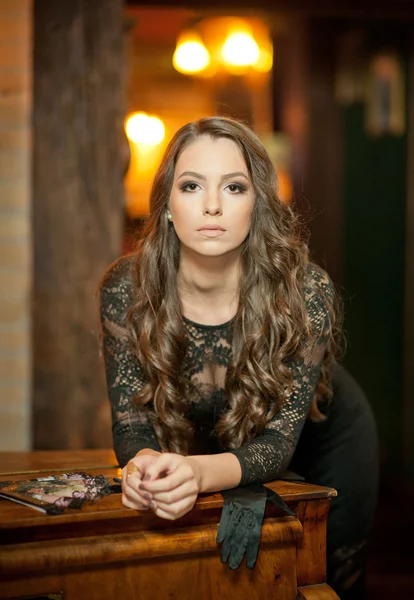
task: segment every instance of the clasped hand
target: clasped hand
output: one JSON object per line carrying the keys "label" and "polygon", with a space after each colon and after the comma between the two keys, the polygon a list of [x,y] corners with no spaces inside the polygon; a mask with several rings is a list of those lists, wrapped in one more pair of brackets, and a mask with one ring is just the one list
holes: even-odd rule
{"label": "clasped hand", "polygon": [[133,463],[139,470],[127,475],[128,464],[122,469],[122,502],[126,507],[134,509],[145,509],[150,508],[158,516],[165,519],[174,520],[184,515],[192,509],[201,490],[201,468],[194,458],[173,453],[156,454],[142,454],[135,457],[127,464]]}

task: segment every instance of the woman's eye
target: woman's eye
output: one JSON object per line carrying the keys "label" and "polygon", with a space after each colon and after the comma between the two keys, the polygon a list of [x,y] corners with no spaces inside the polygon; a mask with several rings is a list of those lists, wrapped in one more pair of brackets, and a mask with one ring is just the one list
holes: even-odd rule
{"label": "woman's eye", "polygon": [[194,192],[198,188],[198,184],[193,182],[189,182],[184,184],[183,185],[181,188],[182,191],[187,191]]}
{"label": "woman's eye", "polygon": [[242,193],[246,191],[246,188],[240,184],[230,184],[227,188],[232,194]]}

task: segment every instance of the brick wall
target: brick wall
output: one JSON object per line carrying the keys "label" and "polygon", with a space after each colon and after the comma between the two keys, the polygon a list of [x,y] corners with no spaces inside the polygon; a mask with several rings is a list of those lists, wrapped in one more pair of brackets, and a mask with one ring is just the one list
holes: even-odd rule
{"label": "brick wall", "polygon": [[30,308],[31,262],[30,207],[31,193],[31,114],[32,92],[32,0],[0,0],[0,7],[0,450],[30,450]]}

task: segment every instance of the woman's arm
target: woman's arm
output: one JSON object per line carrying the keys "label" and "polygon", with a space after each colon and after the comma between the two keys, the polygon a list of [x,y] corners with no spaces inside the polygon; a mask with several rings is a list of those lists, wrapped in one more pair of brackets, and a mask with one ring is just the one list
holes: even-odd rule
{"label": "woman's arm", "polygon": [[100,291],[100,313],[102,328],[102,345],[108,394],[111,406],[113,441],[114,449],[120,466],[122,467],[141,450],[148,449],[160,453],[161,449],[158,443],[152,426],[143,415],[138,412],[133,402],[133,398],[145,383],[141,365],[136,357],[128,348],[125,326],[125,318],[127,310],[132,301],[131,284],[128,275],[130,259],[124,257],[114,265],[105,278]]}
{"label": "woman's arm", "polygon": [[306,288],[306,298],[308,314],[311,327],[311,335],[307,344],[302,350],[301,354],[289,363],[293,376],[293,390],[289,398],[284,401],[280,410],[267,425],[262,435],[236,449],[230,451],[240,462],[242,474],[240,484],[244,485],[255,482],[263,483],[277,478],[286,470],[294,453],[298,440],[309,411],[319,379],[322,364],[331,329],[330,312],[334,295],[333,285],[326,273],[315,265],[309,265],[308,284]]}
{"label": "woman's arm", "polygon": [[240,483],[242,474],[241,465],[237,457],[230,453],[221,453],[213,455],[195,455],[188,458],[195,460],[200,470],[200,492],[213,492],[237,487]]}

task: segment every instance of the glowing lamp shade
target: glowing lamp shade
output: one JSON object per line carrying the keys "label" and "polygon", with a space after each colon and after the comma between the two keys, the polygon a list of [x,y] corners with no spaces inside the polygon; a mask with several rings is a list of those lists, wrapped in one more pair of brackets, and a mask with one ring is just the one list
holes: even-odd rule
{"label": "glowing lamp shade", "polygon": [[149,146],[156,146],[161,143],[165,135],[165,128],[163,122],[158,117],[150,116],[143,112],[139,112],[133,114],[127,119],[125,129],[127,137],[135,144]]}
{"label": "glowing lamp shade", "polygon": [[208,51],[201,39],[195,32],[187,32],[182,35],[178,41],[176,49],[173,56],[173,64],[175,69],[180,72],[186,74],[196,73],[205,70],[210,64],[210,56]]}
{"label": "glowing lamp shade", "polygon": [[234,32],[227,37],[222,49],[222,57],[228,64],[236,66],[244,66],[253,65],[259,59],[260,51],[256,42],[250,34],[246,32]]}

